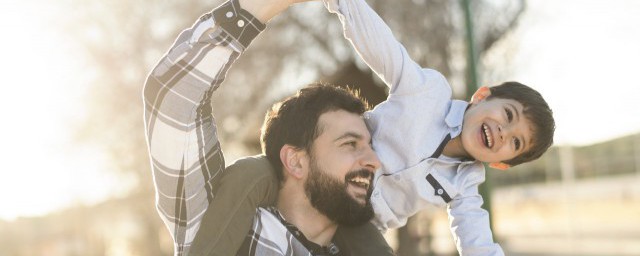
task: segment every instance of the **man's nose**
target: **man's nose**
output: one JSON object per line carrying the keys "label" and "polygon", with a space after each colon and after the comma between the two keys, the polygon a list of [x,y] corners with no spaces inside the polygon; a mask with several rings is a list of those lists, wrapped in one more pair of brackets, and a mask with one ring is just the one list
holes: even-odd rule
{"label": "man's nose", "polygon": [[363,155],[361,164],[365,167],[373,172],[381,167],[381,163],[377,155],[374,150],[370,147],[369,147]]}

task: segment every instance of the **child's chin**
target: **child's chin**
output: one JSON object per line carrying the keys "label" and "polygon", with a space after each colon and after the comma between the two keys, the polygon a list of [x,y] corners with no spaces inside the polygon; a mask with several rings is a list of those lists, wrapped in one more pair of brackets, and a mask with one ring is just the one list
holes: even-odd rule
{"label": "child's chin", "polygon": [[469,157],[470,158],[474,159],[474,160],[486,163],[491,162],[485,154],[475,153],[475,154],[470,152]]}

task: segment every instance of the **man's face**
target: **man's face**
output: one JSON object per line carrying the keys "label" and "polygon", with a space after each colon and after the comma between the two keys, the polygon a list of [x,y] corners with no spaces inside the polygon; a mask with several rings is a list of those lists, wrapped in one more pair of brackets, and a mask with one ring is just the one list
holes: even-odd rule
{"label": "man's face", "polygon": [[320,135],[314,141],[310,155],[309,174],[305,183],[305,191],[313,206],[328,217],[340,224],[347,225],[354,225],[363,223],[370,220],[373,214],[369,199],[372,189],[373,172],[380,167],[380,163],[370,144],[371,138],[361,116],[341,110],[324,113],[320,116],[318,124]]}
{"label": "man's face", "polygon": [[462,144],[468,155],[482,162],[495,163],[507,161],[527,151],[531,146],[532,132],[530,123],[524,115],[522,104],[517,101],[510,99],[490,98],[473,102],[469,108],[465,113],[464,118],[463,128],[461,136]]}

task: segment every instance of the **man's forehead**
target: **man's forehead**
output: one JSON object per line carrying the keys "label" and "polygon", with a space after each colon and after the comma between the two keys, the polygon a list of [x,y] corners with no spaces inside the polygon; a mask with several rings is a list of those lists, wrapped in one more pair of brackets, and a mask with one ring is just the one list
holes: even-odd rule
{"label": "man's forehead", "polygon": [[325,134],[337,139],[341,137],[353,137],[362,138],[369,137],[369,132],[366,127],[364,120],[360,115],[342,110],[338,110],[336,111],[330,111],[322,114],[319,119],[317,127],[319,136]]}

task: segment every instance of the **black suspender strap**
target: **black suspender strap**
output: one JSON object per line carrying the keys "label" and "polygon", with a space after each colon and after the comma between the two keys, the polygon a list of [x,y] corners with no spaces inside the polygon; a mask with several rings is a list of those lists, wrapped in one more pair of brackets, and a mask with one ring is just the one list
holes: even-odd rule
{"label": "black suspender strap", "polygon": [[[426,175],[426,179],[429,183],[434,189],[435,193],[436,196],[440,196],[446,203],[449,203],[452,199],[444,189],[440,183],[430,174]],[[451,136],[452,135],[448,134],[446,136],[433,154],[430,158],[435,158],[439,157],[442,153],[446,144],[451,140]],[[392,174],[382,174],[382,176],[390,176],[394,174]]]}
{"label": "black suspender strap", "polygon": [[[426,179],[433,188],[436,196],[440,196],[446,203],[449,203],[452,199],[444,189],[440,183],[430,174],[426,175]],[[448,134],[446,136],[433,154],[430,158],[435,158],[439,157],[442,153],[446,144],[451,140],[451,136],[452,135]]]}
{"label": "black suspender strap", "polygon": [[449,134],[448,133],[436,150],[432,155],[430,158],[438,158],[442,153],[444,149],[444,148],[451,139],[451,135]]}
{"label": "black suspender strap", "polygon": [[430,174],[429,173],[426,177],[426,179],[434,189],[435,193],[436,196],[440,196],[446,203],[449,203],[452,199],[448,194],[437,180]]}

